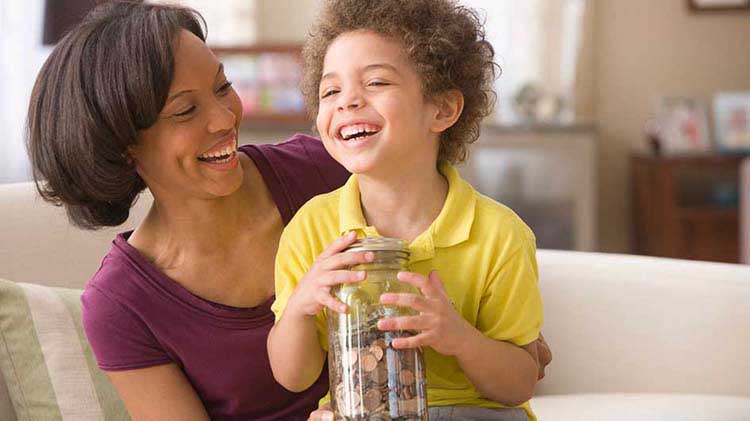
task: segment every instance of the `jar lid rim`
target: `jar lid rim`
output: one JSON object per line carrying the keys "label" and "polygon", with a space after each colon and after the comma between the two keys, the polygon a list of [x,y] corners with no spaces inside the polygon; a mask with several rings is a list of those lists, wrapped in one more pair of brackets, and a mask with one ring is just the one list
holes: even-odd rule
{"label": "jar lid rim", "polygon": [[358,240],[350,246],[348,247],[346,251],[392,251],[409,253],[408,243],[404,240],[395,238],[385,237],[366,237]]}

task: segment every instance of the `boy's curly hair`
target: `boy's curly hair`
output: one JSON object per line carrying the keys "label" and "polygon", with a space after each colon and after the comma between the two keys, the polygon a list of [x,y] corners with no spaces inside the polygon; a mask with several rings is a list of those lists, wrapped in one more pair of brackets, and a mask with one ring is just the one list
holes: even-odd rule
{"label": "boy's curly hair", "polygon": [[302,87],[308,109],[313,117],[317,114],[319,105],[318,91],[326,52],[331,43],[341,34],[357,30],[368,30],[399,40],[422,81],[422,90],[426,98],[432,98],[449,90],[457,89],[464,95],[464,108],[462,114],[454,125],[442,133],[438,159],[455,163],[463,161],[467,154],[467,146],[479,137],[481,120],[491,113],[496,97],[492,87],[496,74],[497,65],[494,61],[494,51],[491,45],[485,38],[483,23],[476,12],[451,0],[328,0],[324,6],[310,34],[303,50],[304,68]]}

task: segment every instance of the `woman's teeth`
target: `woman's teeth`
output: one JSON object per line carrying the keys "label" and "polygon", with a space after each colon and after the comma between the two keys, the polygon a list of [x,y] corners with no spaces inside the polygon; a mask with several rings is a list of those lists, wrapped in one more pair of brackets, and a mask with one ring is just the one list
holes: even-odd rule
{"label": "woman's teeth", "polygon": [[224,163],[230,161],[236,153],[236,146],[228,146],[220,150],[203,154],[198,156],[198,160],[206,162],[217,163]]}

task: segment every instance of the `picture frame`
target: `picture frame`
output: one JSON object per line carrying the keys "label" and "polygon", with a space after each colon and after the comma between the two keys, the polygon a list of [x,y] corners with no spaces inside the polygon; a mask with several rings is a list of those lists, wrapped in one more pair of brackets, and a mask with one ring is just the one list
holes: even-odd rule
{"label": "picture frame", "polygon": [[712,151],[711,137],[709,131],[707,106],[698,99],[686,97],[660,97],[656,105],[656,123],[658,130],[659,149],[662,154],[671,156],[678,155],[690,155],[705,154]]}
{"label": "picture frame", "polygon": [[695,12],[705,12],[738,11],[750,11],[750,0],[687,0],[689,9]]}
{"label": "picture frame", "polygon": [[715,95],[713,105],[714,130],[717,150],[724,153],[750,153],[750,91],[746,92],[720,92]]}

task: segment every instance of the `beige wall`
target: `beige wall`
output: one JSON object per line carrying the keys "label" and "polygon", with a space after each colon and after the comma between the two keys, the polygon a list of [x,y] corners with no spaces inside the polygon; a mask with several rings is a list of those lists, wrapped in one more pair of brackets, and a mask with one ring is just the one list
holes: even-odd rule
{"label": "beige wall", "polygon": [[642,126],[652,110],[653,99],[660,95],[677,95],[701,98],[710,103],[713,93],[723,90],[750,90],[750,13],[696,14],[687,10],[685,0],[594,0],[594,114],[599,131],[600,151],[600,247],[606,251],[630,251],[630,203],[628,167],[628,157],[632,149],[643,146]]}
{"label": "beige wall", "polygon": [[319,0],[258,0],[258,13],[261,18],[258,27],[259,43],[296,43],[304,40],[314,19]]}

